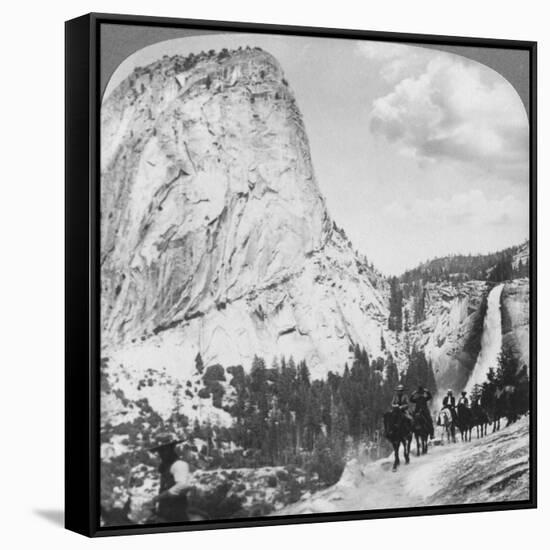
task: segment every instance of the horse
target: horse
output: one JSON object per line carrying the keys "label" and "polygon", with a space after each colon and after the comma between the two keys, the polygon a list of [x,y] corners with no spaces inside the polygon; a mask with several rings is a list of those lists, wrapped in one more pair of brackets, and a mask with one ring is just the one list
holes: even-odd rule
{"label": "horse", "polygon": [[392,444],[394,451],[394,461],[392,471],[396,471],[397,467],[400,463],[399,456],[399,448],[402,443],[404,453],[405,463],[408,464],[410,460],[409,459],[412,436],[412,427],[411,419],[402,411],[398,407],[394,407],[391,412],[386,412],[383,417],[385,436]]}
{"label": "horse", "polygon": [[471,434],[473,426],[473,417],[472,412],[468,406],[463,403],[459,403],[457,407],[457,427],[459,428],[461,435],[461,440],[464,442],[471,441]]}
{"label": "horse", "polygon": [[430,434],[431,430],[425,415],[420,411],[416,411],[413,415],[412,430],[414,434],[416,442],[417,456],[420,456],[421,452],[425,455],[428,451],[428,437]]}
{"label": "horse", "polygon": [[442,427],[441,438],[442,445],[443,443],[444,436],[446,432],[447,438],[447,443],[450,443],[452,436],[452,441],[456,444],[455,430],[455,426],[451,412],[448,408],[444,407],[438,414],[437,421],[437,425]]}
{"label": "horse", "polygon": [[473,418],[473,424],[476,428],[477,436],[478,439],[487,435],[487,431],[489,423],[490,423],[488,414],[482,406],[478,403],[474,402],[471,409]]}

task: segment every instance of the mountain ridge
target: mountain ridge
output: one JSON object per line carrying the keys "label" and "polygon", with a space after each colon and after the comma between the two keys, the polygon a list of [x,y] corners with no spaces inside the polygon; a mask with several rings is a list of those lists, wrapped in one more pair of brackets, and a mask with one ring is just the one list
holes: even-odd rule
{"label": "mountain ridge", "polygon": [[[378,275],[353,249],[344,232],[332,222],[314,174],[306,131],[297,103],[281,68],[271,54],[255,49],[203,53],[198,56],[165,58],[132,74],[104,102],[102,113],[103,154],[102,159],[102,316],[105,349],[132,346],[164,336],[183,340],[177,354],[190,364],[198,351],[209,362],[241,363],[261,352],[269,361],[285,348],[298,359],[305,358],[319,376],[346,363],[349,345],[362,344],[373,354],[380,354],[380,333],[386,330],[385,286]],[[388,348],[396,348],[392,334],[385,335]]]}

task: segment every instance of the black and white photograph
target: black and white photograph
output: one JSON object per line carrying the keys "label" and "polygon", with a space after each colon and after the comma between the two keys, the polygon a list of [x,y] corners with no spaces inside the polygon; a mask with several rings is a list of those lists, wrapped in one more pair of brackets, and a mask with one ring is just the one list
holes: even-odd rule
{"label": "black and white photograph", "polygon": [[100,28],[99,198],[100,266],[99,456],[100,527],[116,527],[389,510],[531,502],[531,450],[532,427],[530,186],[530,52],[520,49],[268,33],[232,32],[103,23]]}
{"label": "black and white photograph", "polygon": [[8,549],[121,550],[379,550],[537,550],[550,525],[550,448],[544,422],[550,411],[549,287],[543,282],[550,267],[550,156],[546,153],[550,139],[550,43],[545,5],[538,0],[503,2],[417,0],[316,2],[238,0],[176,3],[172,0],[67,0],[54,3],[32,1],[7,3],[2,32],[2,308],[2,421],[0,547]]}

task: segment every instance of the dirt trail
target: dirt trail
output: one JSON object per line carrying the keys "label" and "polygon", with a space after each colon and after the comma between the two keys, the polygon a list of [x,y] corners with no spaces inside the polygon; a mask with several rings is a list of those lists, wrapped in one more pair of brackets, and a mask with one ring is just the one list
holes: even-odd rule
{"label": "dirt trail", "polygon": [[349,462],[338,484],[318,493],[308,496],[278,512],[277,515],[314,513],[437,505],[522,500],[529,498],[529,423],[526,417],[515,424],[485,438],[478,440],[473,436],[472,442],[430,447],[428,455],[417,457],[413,454],[409,466],[402,463],[397,472],[391,472],[392,461],[390,457],[369,464],[354,460]]}

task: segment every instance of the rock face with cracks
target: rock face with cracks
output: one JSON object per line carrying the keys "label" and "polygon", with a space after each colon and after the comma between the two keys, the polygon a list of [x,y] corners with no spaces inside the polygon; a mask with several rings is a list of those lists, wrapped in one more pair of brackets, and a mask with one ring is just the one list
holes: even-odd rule
{"label": "rock face with cracks", "polygon": [[[466,281],[455,283],[428,283],[425,288],[425,317],[422,322],[412,327],[410,337],[412,344],[423,351],[433,367],[435,378],[440,392],[445,393],[448,388],[458,391],[462,390],[470,375],[481,347],[481,339],[486,308],[486,300],[490,287],[485,281]],[[436,403],[439,405],[439,395]]]}
{"label": "rock face with cracks", "polygon": [[503,346],[504,350],[510,350],[520,366],[525,365],[529,366],[530,362],[529,345],[529,323],[530,319],[529,306],[529,300],[530,292],[528,279],[523,278],[506,282],[503,289],[501,299]]}
{"label": "rock face with cracks", "polygon": [[[307,359],[314,377],[342,367],[348,358],[350,344],[360,343],[372,354],[380,355],[380,336],[388,322],[384,283],[353,250],[344,233],[331,222],[313,172],[306,131],[295,98],[276,59],[260,49],[246,49],[187,57],[174,56],[137,70],[117,87],[102,105],[101,205],[102,341],[106,353],[123,363],[143,363],[145,367],[184,368],[200,352],[206,363],[249,365],[255,353],[269,360],[282,354]],[[392,350],[393,335],[386,335],[387,347]]]}

